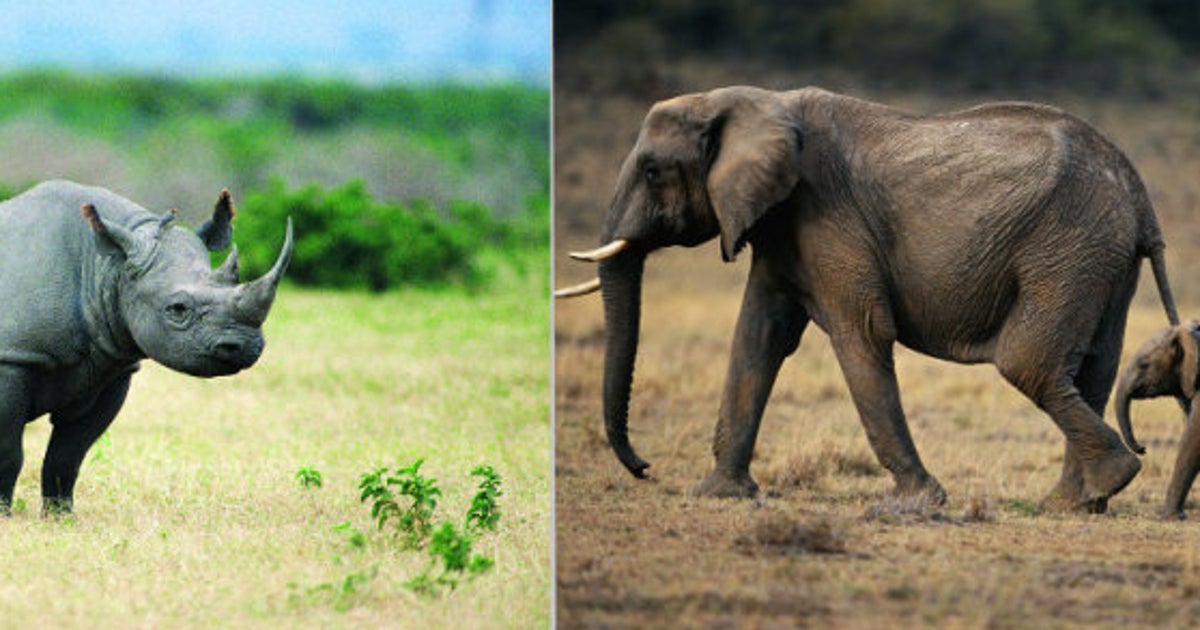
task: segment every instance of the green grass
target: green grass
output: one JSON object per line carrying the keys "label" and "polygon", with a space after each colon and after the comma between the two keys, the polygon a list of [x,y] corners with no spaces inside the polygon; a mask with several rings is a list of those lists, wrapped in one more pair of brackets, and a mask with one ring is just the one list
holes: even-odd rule
{"label": "green grass", "polygon": [[[550,434],[548,404],[549,324],[544,280],[508,280],[509,292],[401,291],[378,296],[283,288],[265,328],[269,346],[259,364],[239,376],[212,380],[194,379],[146,362],[117,421],[85,461],[76,495],[76,516],[63,521],[41,519],[37,479],[50,427],[44,418],[27,427],[26,460],[15,496],[28,507],[0,524],[5,545],[0,571],[0,616],[11,627],[216,627],[229,628],[378,627],[547,627],[550,607]],[[496,561],[491,570],[439,597],[420,596],[403,585],[426,568],[428,558],[382,542],[356,487],[362,475],[380,467],[402,465],[424,457],[422,473],[436,478],[443,492],[438,509],[448,515],[466,514],[479,482],[469,471],[480,463],[492,466],[505,480],[498,531],[477,539],[475,551]],[[303,485],[295,475],[304,468],[321,472],[321,485]]]}

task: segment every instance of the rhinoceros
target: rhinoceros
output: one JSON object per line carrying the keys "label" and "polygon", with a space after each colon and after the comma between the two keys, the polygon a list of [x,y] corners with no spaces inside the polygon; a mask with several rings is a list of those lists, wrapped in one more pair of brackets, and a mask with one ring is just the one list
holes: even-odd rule
{"label": "rhinoceros", "polygon": [[236,245],[218,268],[212,269],[208,251],[221,251],[230,246],[234,210],[228,190],[221,192],[211,218],[194,231],[171,225],[174,211],[159,216],[106,189],[57,180],[44,183],[0,204],[0,513],[8,514],[23,459],[22,436],[25,425],[47,413],[53,426],[42,469],[42,513],[67,513],[73,509],[73,493],[81,463],[92,444],[104,433],[122,406],[133,374],[146,357],[175,370],[200,377],[228,376],[254,365],[265,345],[261,330],[292,252],[292,224],[288,219],[283,247],[272,269],[259,279],[239,284]]}

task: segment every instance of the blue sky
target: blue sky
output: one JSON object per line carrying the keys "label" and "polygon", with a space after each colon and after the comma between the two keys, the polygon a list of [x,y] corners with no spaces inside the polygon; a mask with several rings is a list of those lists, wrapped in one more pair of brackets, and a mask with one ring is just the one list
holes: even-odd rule
{"label": "blue sky", "polygon": [[356,78],[369,81],[514,80],[548,83],[550,62],[550,0],[125,0],[116,2],[73,0],[35,2],[0,0],[0,71],[41,65],[84,70],[148,71],[157,73],[219,75],[285,72]]}

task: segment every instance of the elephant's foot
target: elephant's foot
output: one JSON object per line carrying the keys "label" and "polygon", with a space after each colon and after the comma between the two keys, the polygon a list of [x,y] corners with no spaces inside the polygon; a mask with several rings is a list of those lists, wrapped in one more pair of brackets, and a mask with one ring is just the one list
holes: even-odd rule
{"label": "elephant's foot", "polygon": [[732,473],[718,469],[713,470],[700,484],[694,491],[695,496],[722,498],[754,498],[758,491],[758,486],[749,475],[748,472]]}
{"label": "elephant's foot", "polygon": [[1089,513],[1103,513],[1107,507],[1107,501],[1089,501],[1084,498],[1081,480],[1073,487],[1065,486],[1062,480],[1042,499],[1039,505],[1041,511],[1051,513],[1068,513],[1072,512]]}
{"label": "elephant's foot", "polygon": [[1184,510],[1185,497],[1179,496],[1178,492],[1173,489],[1169,491],[1158,515],[1159,520],[1167,521],[1186,520],[1186,514]]}
{"label": "elephant's foot", "polygon": [[[1056,485],[1042,500],[1039,507],[1043,512],[1059,513],[1088,511],[1084,497],[1082,469],[1077,459],[1071,459],[1064,467],[1063,473]],[[1067,458],[1073,457],[1069,452]]]}
{"label": "elephant's foot", "polygon": [[924,474],[905,478],[896,477],[896,484],[892,492],[896,497],[919,498],[930,505],[937,506],[943,506],[947,500],[947,493],[938,481],[930,475]]}
{"label": "elephant's foot", "polygon": [[1042,510],[1049,512],[1084,512],[1094,514],[1102,514],[1106,512],[1109,499],[1127,486],[1141,469],[1141,461],[1122,446],[1111,450],[1102,456],[1091,460],[1079,462],[1074,466],[1065,466],[1063,476],[1041,503]]}
{"label": "elephant's foot", "polygon": [[1186,513],[1180,508],[1170,507],[1166,507],[1158,513],[1158,519],[1164,521],[1181,521],[1186,520]]}
{"label": "elephant's foot", "polygon": [[[1082,461],[1084,500],[1090,503],[1106,503],[1106,500],[1120,492],[1136,477],[1142,466],[1140,459],[1122,445],[1099,458]],[[1102,504],[1100,511],[1095,513],[1102,513],[1104,508]]]}

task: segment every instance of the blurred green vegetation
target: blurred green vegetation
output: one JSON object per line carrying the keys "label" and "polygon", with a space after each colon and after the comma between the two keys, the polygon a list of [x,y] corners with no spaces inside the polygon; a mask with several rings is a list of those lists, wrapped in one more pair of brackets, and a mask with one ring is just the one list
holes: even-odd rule
{"label": "blurred green vegetation", "polygon": [[[753,58],[797,69],[831,66],[850,71],[881,84],[987,90],[1048,84],[1091,92],[1108,91],[1155,96],[1186,73],[1194,85],[1200,45],[1200,3],[1175,0],[808,0],[638,0],[617,4],[596,0],[555,2],[555,47],[560,59],[571,59],[582,50],[592,50],[579,58],[606,58],[616,63],[609,71],[633,73],[627,79],[603,82],[650,90],[654,79],[639,71],[656,58],[698,53],[729,62]],[[560,64],[556,81],[578,74]]]}
{"label": "blurred green vegetation", "polygon": [[218,143],[223,157],[236,167],[260,167],[265,148],[294,134],[314,134],[357,127],[372,129],[403,129],[407,134],[423,139],[442,158],[463,166],[474,163],[471,133],[482,133],[486,139],[514,150],[543,174],[548,174],[548,95],[545,89],[521,85],[471,86],[453,84],[422,86],[392,85],[369,87],[337,80],[304,80],[293,78],[188,80],[147,76],[80,75],[56,71],[32,71],[0,77],[0,121],[28,112],[38,112],[81,132],[126,142],[143,138],[157,129],[179,127],[205,132]]}
{"label": "blurred green vegetation", "polygon": [[407,284],[483,287],[505,273],[534,271],[529,259],[547,255],[549,222],[549,93],[545,87],[521,85],[362,85],[344,81],[291,78],[189,80],[146,76],[83,75],[54,71],[28,71],[0,77],[0,195],[11,196],[38,181],[60,177],[109,188],[154,211],[179,206],[182,220],[197,224],[207,216],[221,188],[232,189],[239,212],[235,228],[245,274],[261,273],[273,262],[287,215],[294,219],[297,243],[288,278],[307,285],[385,290]]}
{"label": "blurred green vegetation", "polygon": [[524,215],[499,221],[485,205],[459,200],[439,209],[420,199],[404,204],[373,200],[360,180],[327,191],[316,184],[289,191],[278,179],[266,189],[248,196],[237,218],[235,232],[243,278],[255,277],[267,271],[276,259],[287,217],[303,229],[296,230],[293,260],[288,271],[288,280],[302,285],[383,291],[405,285],[434,286],[458,285],[473,289],[488,285],[496,273],[495,259],[481,253],[499,253],[510,265],[523,266],[526,254],[546,249],[548,203],[535,201]]}

